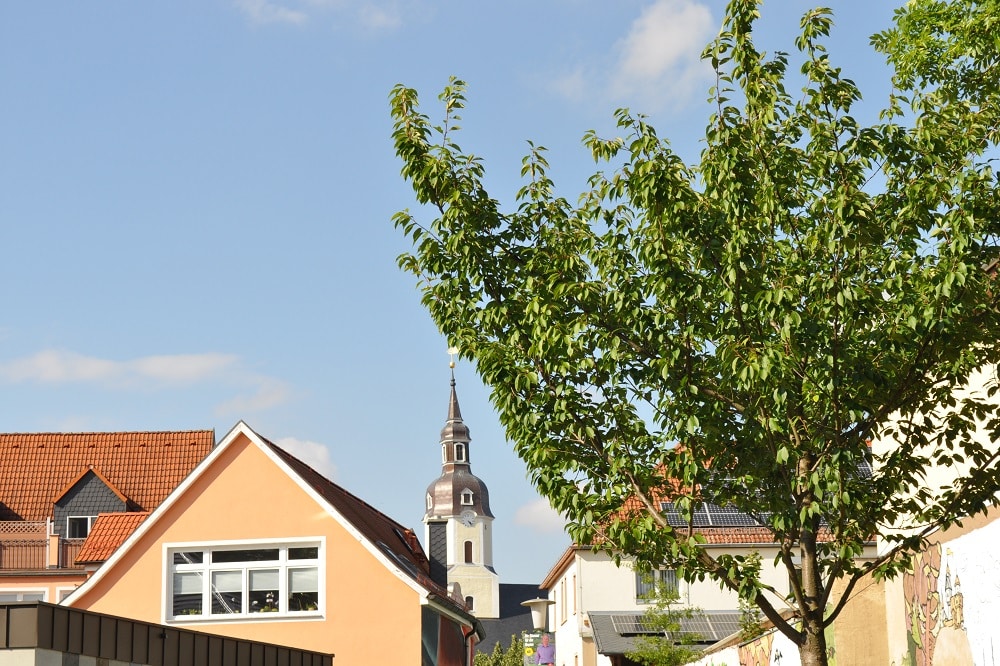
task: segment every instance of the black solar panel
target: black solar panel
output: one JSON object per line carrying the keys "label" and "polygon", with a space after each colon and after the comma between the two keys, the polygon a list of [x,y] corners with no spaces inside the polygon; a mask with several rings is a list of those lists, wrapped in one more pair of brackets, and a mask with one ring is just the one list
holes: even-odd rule
{"label": "black solar panel", "polygon": [[[681,629],[680,633],[689,635],[694,638],[696,642],[707,643],[713,643],[740,631],[740,614],[736,612],[724,612],[696,611],[689,617],[680,618]],[[644,614],[616,613],[610,615],[613,628],[621,636],[655,635],[665,633],[645,623]]]}
{"label": "black solar panel", "polygon": [[[713,503],[700,503],[692,512],[691,521],[694,527],[698,528],[715,527],[760,527],[762,523],[749,514],[730,506],[720,506]],[[675,505],[670,502],[663,502],[660,509],[672,527],[682,527],[688,524]]]}

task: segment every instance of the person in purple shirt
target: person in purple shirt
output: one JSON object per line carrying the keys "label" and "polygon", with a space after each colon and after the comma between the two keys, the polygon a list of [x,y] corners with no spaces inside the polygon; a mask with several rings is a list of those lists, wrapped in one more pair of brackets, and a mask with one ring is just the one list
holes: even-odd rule
{"label": "person in purple shirt", "polygon": [[549,644],[549,634],[542,634],[541,643],[536,649],[535,660],[535,664],[550,665],[554,665],[554,646]]}

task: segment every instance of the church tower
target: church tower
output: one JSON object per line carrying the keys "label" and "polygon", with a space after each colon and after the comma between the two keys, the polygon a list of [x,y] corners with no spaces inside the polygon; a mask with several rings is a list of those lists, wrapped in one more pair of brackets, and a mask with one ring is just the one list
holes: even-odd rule
{"label": "church tower", "polygon": [[454,373],[452,368],[451,390],[447,421],[441,432],[442,473],[440,477],[428,486],[426,495],[425,538],[433,580],[452,591],[456,584],[472,613],[479,618],[499,618],[499,578],[493,567],[492,538],[493,515],[490,509],[487,485],[472,473],[470,458],[470,433],[462,418],[456,393]]}

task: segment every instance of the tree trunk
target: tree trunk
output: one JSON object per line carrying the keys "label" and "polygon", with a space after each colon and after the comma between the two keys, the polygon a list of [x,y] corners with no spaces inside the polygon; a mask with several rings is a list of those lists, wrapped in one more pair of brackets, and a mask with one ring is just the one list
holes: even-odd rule
{"label": "tree trunk", "polygon": [[825,635],[821,620],[807,617],[803,619],[802,631],[804,635],[804,642],[799,648],[801,666],[828,666],[827,646]]}

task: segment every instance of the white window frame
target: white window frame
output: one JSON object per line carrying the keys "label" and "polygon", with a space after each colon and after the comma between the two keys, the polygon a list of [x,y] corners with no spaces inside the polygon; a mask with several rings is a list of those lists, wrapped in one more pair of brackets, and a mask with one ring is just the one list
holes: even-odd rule
{"label": "white window frame", "polygon": [[[86,538],[89,534],[97,518],[96,514],[92,516],[88,515],[72,515],[66,517],[66,525],[65,538]],[[82,519],[87,519],[87,526],[86,535],[83,537],[70,537],[70,521],[75,520],[79,520]]]}
{"label": "white window frame", "polygon": [[[0,601],[0,604],[7,603],[17,603],[27,601],[47,601],[48,591],[46,588],[8,588],[4,589],[0,589],[0,596],[15,596],[16,598],[12,600]],[[24,594],[28,594],[34,597],[40,595],[41,599],[24,599]]]}
{"label": "white window frame", "polygon": [[464,506],[474,506],[474,493],[469,489],[463,489],[460,494],[460,504]]}
{"label": "white window frame", "polygon": [[[165,604],[163,610],[164,620],[168,623],[255,621],[319,618],[324,617],[326,605],[325,592],[325,538],[316,538],[163,544]],[[201,613],[174,615],[174,600],[175,578],[176,573],[201,573]],[[308,610],[289,610],[289,573],[297,570],[316,570],[317,608]],[[268,573],[276,570],[278,582],[277,611],[251,611],[250,577],[253,572]],[[239,574],[241,606],[238,612],[226,613],[212,613],[212,600],[221,593],[212,591],[213,574]],[[217,551],[250,550],[264,550],[278,549],[278,558],[273,560],[238,562],[213,562],[212,553]],[[317,548],[317,557],[313,559],[288,559],[289,548]],[[174,554],[183,552],[202,552],[201,562],[174,564]]]}
{"label": "white window frame", "polygon": [[674,569],[660,569],[649,572],[635,571],[635,596],[637,604],[651,604],[656,602],[656,587],[660,585],[672,585],[675,593],[680,597],[680,586],[681,582]]}
{"label": "white window frame", "polygon": [[455,443],[455,458],[456,462],[466,462],[466,448],[464,444],[460,443]]}

